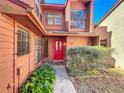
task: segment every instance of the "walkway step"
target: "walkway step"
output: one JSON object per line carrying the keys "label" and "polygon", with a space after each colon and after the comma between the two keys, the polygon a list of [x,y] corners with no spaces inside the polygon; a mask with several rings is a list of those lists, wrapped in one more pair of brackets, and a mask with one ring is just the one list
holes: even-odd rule
{"label": "walkway step", "polygon": [[56,65],[58,66],[54,66],[54,67],[56,71],[56,80],[55,84],[54,93],[76,93],[76,91],[70,79],[69,80],[69,76],[68,76],[65,68],[64,65]]}

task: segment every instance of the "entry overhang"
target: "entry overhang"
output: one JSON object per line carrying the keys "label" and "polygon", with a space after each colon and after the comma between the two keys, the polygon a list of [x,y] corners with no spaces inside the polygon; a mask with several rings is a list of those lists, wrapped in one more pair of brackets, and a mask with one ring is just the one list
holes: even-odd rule
{"label": "entry overhang", "polygon": [[68,33],[58,33],[54,32],[50,32],[46,35],[49,36],[72,36],[81,37],[79,36],[88,37],[98,37],[99,35],[98,34],[93,32],[93,33],[88,32],[76,33],[77,32],[73,33],[68,32],[70,33],[66,32]]}

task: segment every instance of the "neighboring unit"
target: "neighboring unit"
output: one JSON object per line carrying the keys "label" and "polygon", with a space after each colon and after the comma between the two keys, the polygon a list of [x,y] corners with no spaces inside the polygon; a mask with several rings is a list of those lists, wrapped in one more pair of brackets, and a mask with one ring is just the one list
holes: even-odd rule
{"label": "neighboring unit", "polygon": [[[95,31],[99,33],[100,37],[104,35],[105,36],[107,36],[98,40],[101,40],[99,41],[101,44],[102,46],[102,41],[105,40],[107,40],[103,43],[105,44],[106,42],[107,46],[112,46],[110,47],[114,48],[114,53],[112,55],[116,61],[115,66],[119,68],[124,68],[124,0],[119,0],[115,6],[108,12],[110,13],[106,13],[108,14],[104,16],[98,23],[95,28]],[[103,29],[104,28],[106,29]]]}

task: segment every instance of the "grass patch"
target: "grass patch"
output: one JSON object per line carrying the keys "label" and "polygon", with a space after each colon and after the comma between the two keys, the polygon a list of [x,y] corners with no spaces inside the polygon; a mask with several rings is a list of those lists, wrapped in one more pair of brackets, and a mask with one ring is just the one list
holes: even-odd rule
{"label": "grass patch", "polygon": [[110,70],[109,68],[109,73],[111,76],[118,77],[124,77],[124,70],[123,70],[116,68],[111,68]]}

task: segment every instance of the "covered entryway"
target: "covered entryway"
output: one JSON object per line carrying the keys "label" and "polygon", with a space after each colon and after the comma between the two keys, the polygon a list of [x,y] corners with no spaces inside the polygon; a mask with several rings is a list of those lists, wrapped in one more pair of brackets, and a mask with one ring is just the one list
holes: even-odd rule
{"label": "covered entryway", "polygon": [[57,38],[59,39],[54,39],[54,59],[55,61],[60,60],[64,60],[64,53],[65,49],[64,44],[64,40],[61,38]]}
{"label": "covered entryway", "polygon": [[64,56],[66,48],[66,37],[50,37],[46,38],[48,39],[48,60],[51,62],[64,62]]}

